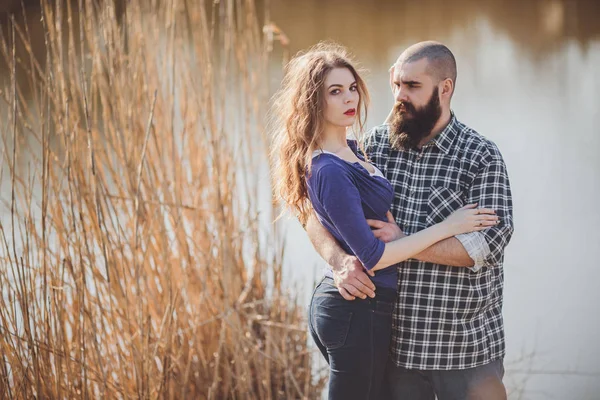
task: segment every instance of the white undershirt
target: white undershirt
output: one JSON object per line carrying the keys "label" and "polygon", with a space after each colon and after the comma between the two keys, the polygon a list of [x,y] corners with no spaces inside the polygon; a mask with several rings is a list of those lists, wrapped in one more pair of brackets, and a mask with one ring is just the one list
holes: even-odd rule
{"label": "white undershirt", "polygon": [[[352,162],[343,159],[336,154],[332,152],[316,149],[318,150],[313,151],[312,155],[312,159],[322,153],[334,155],[335,156],[346,162],[350,163]],[[369,172],[368,169],[367,170],[371,176],[377,176],[384,177],[384,176],[380,170],[375,166],[371,164],[374,169],[373,173]]]}

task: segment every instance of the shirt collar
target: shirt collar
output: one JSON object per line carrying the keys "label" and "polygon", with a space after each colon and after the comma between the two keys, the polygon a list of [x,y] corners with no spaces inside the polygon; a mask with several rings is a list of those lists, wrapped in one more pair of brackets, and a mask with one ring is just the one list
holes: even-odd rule
{"label": "shirt collar", "polygon": [[435,144],[443,153],[448,154],[449,151],[454,140],[460,129],[458,125],[458,122],[453,111],[451,111],[451,117],[450,121],[446,127],[435,137],[429,143]]}

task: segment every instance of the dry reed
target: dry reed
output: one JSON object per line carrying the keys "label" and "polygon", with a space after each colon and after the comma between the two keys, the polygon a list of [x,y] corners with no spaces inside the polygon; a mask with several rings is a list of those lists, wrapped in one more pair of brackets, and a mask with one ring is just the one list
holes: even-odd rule
{"label": "dry reed", "polygon": [[268,145],[262,124],[268,93],[269,36],[261,27],[270,21],[253,0],[191,1],[49,1],[41,0],[43,55],[36,55],[29,27],[12,17],[2,29],[0,52],[10,77],[0,89],[1,144],[0,199],[0,349],[0,398],[165,398],[222,399],[317,398],[322,388],[323,377],[312,378],[303,309],[281,287],[283,247],[273,224],[266,222],[272,218],[271,203],[259,205]]}

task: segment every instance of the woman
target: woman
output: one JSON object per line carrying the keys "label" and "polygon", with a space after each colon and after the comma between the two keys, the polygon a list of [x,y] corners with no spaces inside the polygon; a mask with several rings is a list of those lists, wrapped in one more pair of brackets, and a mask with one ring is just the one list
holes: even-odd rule
{"label": "woman", "polygon": [[338,241],[347,252],[356,256],[367,270],[376,271],[371,278],[377,289],[375,299],[347,301],[337,292],[330,271],[314,291],[309,312],[309,329],[317,345],[330,366],[329,399],[376,399],[380,390],[391,336],[391,315],[396,296],[397,270],[394,265],[411,257],[439,241],[461,233],[482,230],[498,222],[492,210],[478,209],[473,204],[458,210],[444,221],[415,234],[386,244],[374,237],[365,219],[385,220],[393,199],[393,191],[389,182],[375,166],[369,163],[357,147],[357,142],[346,139],[346,128],[353,126],[356,135],[361,133],[368,103],[367,88],[342,47],[330,44],[319,44],[291,61],[286,67],[282,88],[276,96],[273,108],[278,119],[275,126],[273,155],[276,159],[274,183],[276,192],[304,223],[313,209],[319,220]]}

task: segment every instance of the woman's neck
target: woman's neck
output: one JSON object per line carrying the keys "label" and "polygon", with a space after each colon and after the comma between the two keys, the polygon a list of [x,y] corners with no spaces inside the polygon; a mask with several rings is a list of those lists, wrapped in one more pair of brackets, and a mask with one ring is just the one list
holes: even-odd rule
{"label": "woman's neck", "polygon": [[322,139],[318,146],[322,149],[329,152],[336,153],[348,146],[346,139],[346,127],[338,127],[328,126],[325,131]]}

